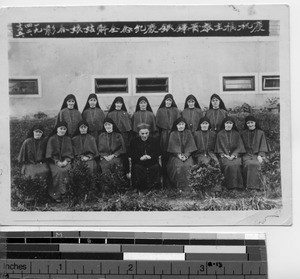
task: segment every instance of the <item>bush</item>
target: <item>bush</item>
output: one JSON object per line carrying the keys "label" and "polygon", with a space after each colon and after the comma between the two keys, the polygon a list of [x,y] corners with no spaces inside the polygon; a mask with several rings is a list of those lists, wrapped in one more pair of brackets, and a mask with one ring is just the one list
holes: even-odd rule
{"label": "bush", "polygon": [[264,189],[266,193],[266,197],[271,198],[277,198],[282,196],[281,186],[281,182],[280,161],[280,153],[277,151],[273,152],[272,152],[268,158],[268,161],[262,164],[260,175],[261,181],[263,185]]}
{"label": "bush", "polygon": [[39,177],[32,178],[30,177],[26,177],[19,172],[13,177],[11,200],[12,198],[12,206],[13,208],[21,205],[25,208],[30,208],[35,209],[38,204],[46,204],[48,199],[47,193],[47,189],[48,183],[47,179]]}
{"label": "bush", "polygon": [[71,168],[69,172],[69,179],[66,185],[66,197],[70,207],[80,203],[90,201],[94,196],[95,198],[94,178],[89,169],[87,164],[80,160],[75,160],[72,164]]}
{"label": "bush", "polygon": [[123,193],[127,191],[130,187],[129,182],[125,175],[124,171],[122,167],[116,164],[109,168],[108,172],[103,173],[99,173],[95,176],[95,180],[94,182],[98,192],[103,196],[104,195],[111,195],[117,193]]}
{"label": "bush", "polygon": [[202,197],[206,194],[208,194],[215,189],[221,189],[221,186],[224,178],[221,172],[220,167],[215,161],[211,160],[211,164],[207,165],[204,164],[196,165],[192,167],[190,173],[189,186]]}

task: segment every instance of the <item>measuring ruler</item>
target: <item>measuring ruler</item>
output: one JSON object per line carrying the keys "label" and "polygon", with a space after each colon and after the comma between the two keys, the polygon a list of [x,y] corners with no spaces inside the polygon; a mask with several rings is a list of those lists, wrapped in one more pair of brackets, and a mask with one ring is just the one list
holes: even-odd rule
{"label": "measuring ruler", "polygon": [[0,232],[0,278],[17,279],[144,279],[267,279],[267,258],[265,238],[265,234],[224,234],[194,233],[116,232],[86,231],[76,232]]}

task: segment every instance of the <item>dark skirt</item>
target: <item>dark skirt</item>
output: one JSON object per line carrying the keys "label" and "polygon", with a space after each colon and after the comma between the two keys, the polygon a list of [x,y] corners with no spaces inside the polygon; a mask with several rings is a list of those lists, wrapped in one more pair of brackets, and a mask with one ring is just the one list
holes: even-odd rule
{"label": "dark skirt", "polygon": [[260,190],[262,189],[262,185],[260,177],[260,173],[261,165],[258,160],[256,155],[251,156],[247,154],[243,156],[243,172],[244,184],[246,188],[251,189],[255,189]]}
{"label": "dark skirt", "polygon": [[132,179],[133,187],[139,190],[149,190],[153,188],[156,188],[160,186],[160,168],[159,164],[155,164],[152,166],[148,167],[148,168],[138,164],[134,164],[132,170]]}
{"label": "dark skirt", "polygon": [[100,166],[102,170],[102,173],[106,173],[110,171],[110,170],[114,170],[117,165],[123,169],[123,161],[120,157],[116,157],[109,161],[107,161],[103,158],[100,162]]}
{"label": "dark skirt", "polygon": [[237,158],[231,161],[224,157],[220,159],[220,161],[221,169],[224,175],[225,179],[225,185],[227,189],[242,189],[244,188],[241,168],[241,158]]}
{"label": "dark skirt", "polygon": [[41,163],[43,164],[27,164],[23,165],[22,170],[22,175],[23,173],[25,177],[37,178],[36,177],[47,179],[50,173],[48,165],[45,163]]}
{"label": "dark skirt", "polygon": [[218,164],[219,163],[217,158],[215,154],[209,154],[205,156],[205,154],[203,153],[199,154],[196,154],[195,156],[195,160],[197,164],[203,164],[208,165],[212,160]]}
{"label": "dark skirt", "polygon": [[68,182],[69,178],[69,171],[71,168],[71,164],[69,164],[65,167],[62,168],[52,163],[49,164],[50,168],[52,177],[52,183],[48,189],[48,192],[51,197],[56,200],[61,198],[62,195],[66,193],[66,183]]}
{"label": "dark skirt", "polygon": [[167,166],[167,171],[170,182],[176,187],[185,188],[187,188],[189,184],[189,179],[191,166],[194,164],[192,157],[190,157],[184,162],[182,161],[178,158],[174,156],[171,156],[168,161]]}

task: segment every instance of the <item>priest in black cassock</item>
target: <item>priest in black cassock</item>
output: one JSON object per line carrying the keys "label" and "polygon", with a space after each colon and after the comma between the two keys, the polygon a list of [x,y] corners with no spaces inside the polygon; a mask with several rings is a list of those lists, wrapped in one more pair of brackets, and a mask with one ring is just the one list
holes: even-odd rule
{"label": "priest in black cassock", "polygon": [[137,126],[139,131],[139,137],[135,138],[131,141],[130,148],[131,157],[132,161],[132,179],[133,187],[139,190],[149,190],[160,186],[160,173],[159,156],[161,155],[159,142],[153,137],[149,136],[150,132],[149,125],[144,123],[142,123]]}

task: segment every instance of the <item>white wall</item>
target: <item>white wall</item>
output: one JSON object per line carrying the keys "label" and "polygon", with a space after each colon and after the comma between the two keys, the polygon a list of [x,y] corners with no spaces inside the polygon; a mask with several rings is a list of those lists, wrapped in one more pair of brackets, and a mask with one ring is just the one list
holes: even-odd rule
{"label": "white wall", "polygon": [[[220,93],[220,73],[252,73],[279,72],[279,44],[276,40],[251,38],[170,38],[98,39],[45,39],[11,40],[9,44],[9,77],[28,76],[41,76],[42,98],[23,97],[10,96],[11,116],[22,116],[42,111],[51,115],[57,113],[65,96],[70,93],[74,93],[78,99],[80,111],[82,109],[89,94],[93,92],[92,75],[105,75],[109,76],[128,75],[133,78],[137,75],[167,75],[171,77],[171,90],[179,107],[182,108],[186,95],[193,94],[197,96],[202,106],[207,106],[211,93]],[[224,101],[229,108],[246,102],[252,105],[264,105],[267,94],[244,93],[240,94],[223,94]],[[130,96],[124,96],[128,108],[133,111],[138,96],[133,96],[133,88],[130,88]],[[149,95],[149,99],[154,109],[160,104],[163,95]],[[103,108],[111,103],[114,96],[105,97],[99,96],[100,101]]]}

